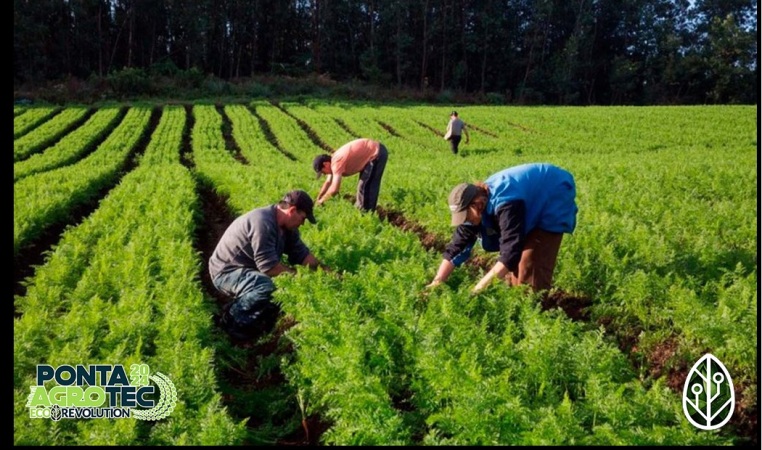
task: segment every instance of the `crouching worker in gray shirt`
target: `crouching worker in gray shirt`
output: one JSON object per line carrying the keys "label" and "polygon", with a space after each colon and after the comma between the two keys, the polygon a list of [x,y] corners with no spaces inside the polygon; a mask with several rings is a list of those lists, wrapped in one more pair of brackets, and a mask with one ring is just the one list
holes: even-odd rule
{"label": "crouching worker in gray shirt", "polygon": [[240,340],[253,340],[273,330],[280,311],[278,305],[272,302],[272,294],[276,288],[271,278],[284,273],[296,273],[294,269],[280,260],[285,252],[291,265],[301,264],[314,269],[319,266],[328,269],[319,262],[300,238],[299,227],[307,220],[314,224],[316,220],[313,213],[313,201],[305,191],[296,190],[287,193],[278,204],[255,209],[235,219],[222,236],[209,261],[209,271],[214,285],[220,292],[234,298],[225,308],[220,320],[222,327],[234,338]]}

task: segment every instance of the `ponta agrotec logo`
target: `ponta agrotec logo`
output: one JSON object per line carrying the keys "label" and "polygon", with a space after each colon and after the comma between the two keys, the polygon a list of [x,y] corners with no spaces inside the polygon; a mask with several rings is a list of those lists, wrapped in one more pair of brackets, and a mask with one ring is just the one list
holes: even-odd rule
{"label": "ponta agrotec logo", "polygon": [[735,405],[735,395],[732,380],[729,373],[723,363],[711,354],[707,353],[694,364],[685,381],[683,393],[683,412],[691,424],[702,430],[714,430],[723,426],[731,419]]}
{"label": "ponta agrotec logo", "polygon": [[[140,420],[158,420],[168,417],[176,406],[177,394],[174,384],[164,375],[159,372],[151,376],[149,365],[144,364],[132,364],[128,376],[124,365],[62,365],[55,368],[49,365],[38,365],[36,373],[36,385],[31,386],[31,391],[26,406],[30,411],[30,418],[51,419],[55,421],[66,419],[117,419],[132,418]],[[47,389],[44,384],[53,381],[55,385]]]}

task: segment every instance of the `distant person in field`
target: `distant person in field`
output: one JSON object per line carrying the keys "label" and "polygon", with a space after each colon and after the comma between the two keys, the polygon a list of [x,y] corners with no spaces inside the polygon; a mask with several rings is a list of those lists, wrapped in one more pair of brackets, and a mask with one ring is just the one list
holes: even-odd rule
{"label": "distant person in field", "polygon": [[337,149],[332,155],[324,154],[316,156],[313,161],[313,169],[317,174],[318,179],[323,174],[327,175],[317,197],[317,204],[321,205],[340,191],[342,178],[359,173],[355,206],[364,211],[374,211],[377,205],[381,181],[387,161],[388,155],[386,147],[378,141],[365,138],[360,138],[349,142]]}
{"label": "distant person in field", "polygon": [[233,337],[240,340],[252,340],[272,331],[280,311],[279,307],[271,301],[275,287],[272,278],[284,273],[295,273],[294,268],[281,262],[281,256],[286,253],[290,265],[301,264],[314,269],[320,266],[327,270],[315,257],[301,239],[299,229],[305,220],[316,223],[313,211],[313,201],[305,191],[295,190],[287,193],[279,203],[251,210],[235,219],[224,233],[209,260],[209,271],[214,286],[221,292],[234,299],[225,307],[220,320],[222,327]]}
{"label": "distant person in field", "polygon": [[527,284],[537,291],[551,289],[552,277],[563,234],[574,232],[578,207],[575,202],[576,190],[574,178],[569,172],[553,165],[544,163],[532,163],[508,168],[492,175],[483,182],[458,184],[451,192],[448,199],[452,226],[457,227],[443,254],[443,259],[433,280],[426,288],[432,288],[446,281],[454,269],[467,260],[479,236],[484,250],[491,252],[499,251],[499,257],[493,268],[472,288],[472,293],[479,293],[496,277],[502,279],[511,285]]}
{"label": "distant person in field", "polygon": [[466,143],[470,142],[470,138],[465,123],[460,119],[459,119],[457,111],[451,111],[450,120],[447,126],[446,132],[443,139],[450,141],[452,153],[457,155],[459,144],[464,133],[466,137]]}

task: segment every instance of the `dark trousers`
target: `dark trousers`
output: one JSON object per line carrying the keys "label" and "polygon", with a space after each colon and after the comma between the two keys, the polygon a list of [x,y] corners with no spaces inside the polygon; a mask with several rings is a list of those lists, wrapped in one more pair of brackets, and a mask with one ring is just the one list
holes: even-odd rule
{"label": "dark trousers", "polygon": [[365,211],[374,211],[377,205],[381,181],[388,157],[388,151],[384,145],[380,144],[379,152],[377,158],[366,165],[360,174],[360,178],[358,184],[355,206]]}
{"label": "dark trousers", "polygon": [[452,135],[449,140],[453,154],[457,154],[458,152],[458,147],[461,140],[461,135]]}
{"label": "dark trousers", "polygon": [[[508,274],[507,281],[514,286],[522,284],[530,285],[534,291],[546,290],[552,287],[552,278],[563,235],[563,233],[554,233],[535,228],[527,235],[518,268]],[[489,238],[482,237],[483,248],[487,251],[499,251],[499,234]]]}
{"label": "dark trousers", "polygon": [[518,270],[509,274],[509,280],[512,285],[529,284],[536,291],[550,289],[552,284],[552,278],[563,234],[559,233],[553,233],[541,230],[535,228],[527,237],[519,265]]}

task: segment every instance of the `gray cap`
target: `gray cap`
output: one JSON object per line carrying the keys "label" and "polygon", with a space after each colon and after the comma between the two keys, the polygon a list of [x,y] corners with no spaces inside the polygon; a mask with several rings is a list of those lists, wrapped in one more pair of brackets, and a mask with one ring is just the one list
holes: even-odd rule
{"label": "gray cap", "polygon": [[448,198],[448,203],[452,215],[451,226],[457,226],[465,222],[467,214],[467,208],[478,193],[478,189],[475,185],[467,183],[461,183],[452,190]]}

